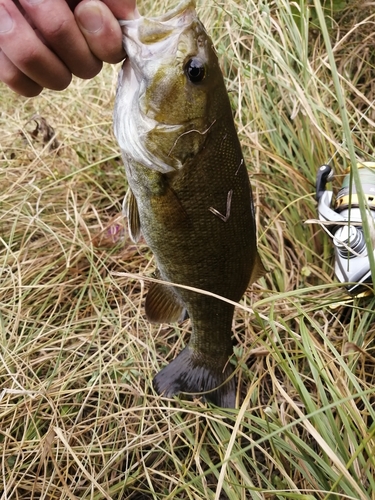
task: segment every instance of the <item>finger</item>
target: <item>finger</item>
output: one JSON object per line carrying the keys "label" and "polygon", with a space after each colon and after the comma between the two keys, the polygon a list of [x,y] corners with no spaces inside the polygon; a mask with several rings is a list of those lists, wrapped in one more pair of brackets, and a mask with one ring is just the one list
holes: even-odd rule
{"label": "finger", "polygon": [[46,43],[52,50],[65,64],[72,73],[82,78],[91,78],[97,74],[101,68],[101,63],[93,54],[90,50],[83,35],[76,23],[74,16],[65,0],[19,0],[25,11],[39,31]]}
{"label": "finger", "polygon": [[[0,0],[0,47],[2,51],[18,70],[41,87],[46,87],[55,90],[61,90],[67,87],[71,80],[71,73],[66,67],[42,42],[16,6],[11,0]],[[9,80],[20,79],[20,75],[16,76],[14,70],[12,72],[8,63],[2,63],[6,65],[5,72],[5,77]]]}
{"label": "finger", "polygon": [[96,56],[100,60],[110,63],[116,63],[121,61],[125,57],[125,53],[122,42],[122,32],[118,22],[109,9],[104,3],[98,0],[83,0],[77,7],[74,12],[75,17],[80,28],[91,50]]}
{"label": "finger", "polygon": [[43,88],[39,85],[33,81],[24,74],[10,61],[4,53],[0,49],[0,81],[4,82],[7,86],[17,93],[26,97],[33,97],[37,95],[41,92]]}
{"label": "finger", "polygon": [[74,11],[75,8],[80,1],[81,0],[65,0],[71,10]]}
{"label": "finger", "polygon": [[125,20],[128,19],[134,19],[140,16],[139,15],[136,5],[136,0],[102,0],[108,7],[116,18]]}

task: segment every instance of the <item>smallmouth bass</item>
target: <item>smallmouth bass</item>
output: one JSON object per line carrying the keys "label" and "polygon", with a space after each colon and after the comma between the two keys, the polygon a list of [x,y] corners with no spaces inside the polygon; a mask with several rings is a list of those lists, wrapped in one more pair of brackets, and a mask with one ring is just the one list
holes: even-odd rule
{"label": "smallmouth bass", "polygon": [[[213,44],[196,14],[194,1],[186,0],[170,12],[157,18],[140,18],[121,22],[127,56],[119,77],[114,116],[114,131],[122,152],[129,188],[125,201],[130,236],[136,242],[142,233],[152,251],[162,280],[201,289],[238,302],[247,288],[264,270],[257,251],[255,217],[250,183],[233,120],[231,107]],[[202,394],[205,399],[223,407],[235,407],[235,383],[230,359],[233,354],[231,335],[234,306],[211,296],[164,284],[152,284],[146,297],[145,310],[147,318],[153,322],[173,322],[183,318],[186,311],[190,318],[192,331],[190,342],[176,358],[155,376],[153,383],[157,393],[170,397],[179,393]]]}

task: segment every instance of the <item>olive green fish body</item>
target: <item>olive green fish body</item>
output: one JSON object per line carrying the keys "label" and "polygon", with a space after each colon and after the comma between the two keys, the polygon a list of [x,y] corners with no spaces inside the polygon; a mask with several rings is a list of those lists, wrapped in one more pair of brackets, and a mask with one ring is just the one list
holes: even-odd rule
{"label": "olive green fish body", "polygon": [[[194,6],[191,2],[185,2],[171,19],[184,17],[175,34],[175,51],[164,57],[166,63],[145,68],[145,56],[137,59],[138,45],[134,46],[134,39],[128,43],[125,29],[125,47],[128,52],[131,67],[124,67],[125,90],[118,90],[115,119],[115,132],[121,146],[130,190],[127,200],[127,209],[131,234],[135,240],[141,231],[154,254],[162,280],[206,291],[236,302],[240,300],[250,281],[259,262],[256,245],[256,232],[250,183],[233,121],[231,108],[216,55],[212,48],[212,43],[195,15]],[[207,399],[221,406],[232,407],[235,403],[235,389],[230,358],[233,353],[231,334],[234,306],[215,297],[183,288],[158,284],[151,287],[146,299],[146,315],[152,321],[160,322],[175,321],[187,311],[191,320],[192,333],[189,345],[169,365],[155,376],[154,385],[158,393],[170,396],[182,392],[197,394],[206,392]],[[138,79],[139,92],[131,104],[121,110],[134,73]],[[170,18],[167,14],[166,26],[154,27],[154,39],[171,37]],[[204,65],[204,78],[191,82],[185,65],[193,66],[193,77],[197,77],[195,65]],[[121,130],[121,120],[127,121],[125,110],[143,115]],[[124,142],[132,140],[132,129],[138,131],[139,145],[130,146]],[[138,38],[149,41],[150,25],[148,20],[148,35],[138,33]]]}

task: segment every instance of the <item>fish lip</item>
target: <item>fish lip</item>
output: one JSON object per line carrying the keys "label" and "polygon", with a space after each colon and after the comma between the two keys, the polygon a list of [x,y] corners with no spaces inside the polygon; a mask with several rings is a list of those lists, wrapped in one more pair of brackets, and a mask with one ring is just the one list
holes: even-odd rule
{"label": "fish lip", "polygon": [[[159,16],[151,17],[146,18],[151,22],[160,23],[166,23],[173,20],[176,18],[183,20],[183,15],[186,10],[186,16],[190,13],[195,12],[196,4],[195,0],[182,0],[175,8]],[[139,24],[141,22],[145,19],[145,16],[141,16],[133,19],[122,20],[118,20],[120,25],[125,27]]]}
{"label": "fish lip", "polygon": [[175,8],[161,15],[154,18],[151,18],[151,20],[155,20],[159,22],[166,22],[171,20],[175,17],[179,17],[184,13],[182,12],[190,10],[195,10],[196,4],[195,0],[182,0]]}

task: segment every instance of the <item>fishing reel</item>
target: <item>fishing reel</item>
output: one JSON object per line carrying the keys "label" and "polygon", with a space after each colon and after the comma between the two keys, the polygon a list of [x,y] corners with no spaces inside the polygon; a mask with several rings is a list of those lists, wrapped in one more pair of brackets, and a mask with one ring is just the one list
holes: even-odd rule
{"label": "fishing reel", "polygon": [[[332,239],[335,252],[335,260],[334,267],[336,276],[340,283],[347,283],[346,288],[351,295],[356,296],[371,289],[372,279],[369,258],[363,230],[363,223],[359,207],[359,197],[354,182],[351,183],[349,168],[346,173],[341,188],[333,201],[333,192],[326,190],[326,184],[331,181],[334,175],[333,169],[327,165],[322,165],[318,171],[316,181],[316,199],[318,203],[319,218],[322,224]],[[375,220],[375,162],[365,162],[357,165],[362,188],[371,217]]]}

